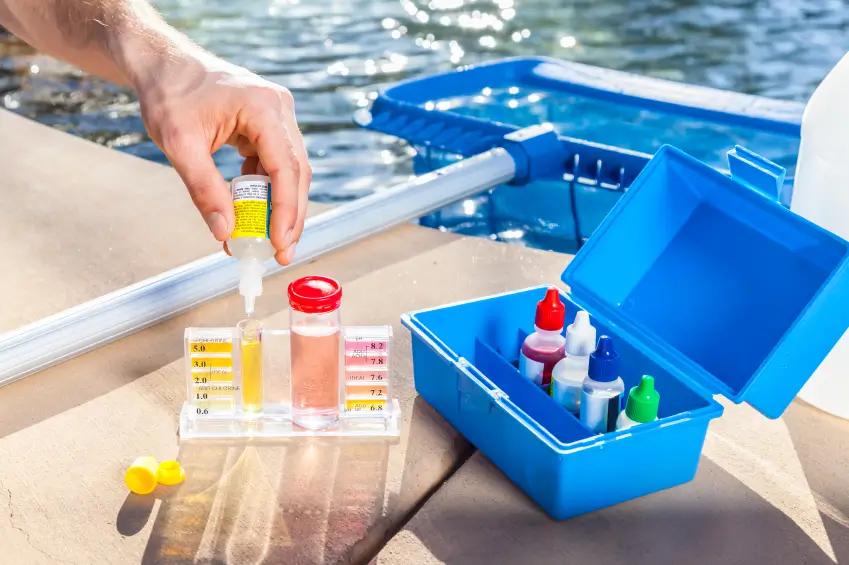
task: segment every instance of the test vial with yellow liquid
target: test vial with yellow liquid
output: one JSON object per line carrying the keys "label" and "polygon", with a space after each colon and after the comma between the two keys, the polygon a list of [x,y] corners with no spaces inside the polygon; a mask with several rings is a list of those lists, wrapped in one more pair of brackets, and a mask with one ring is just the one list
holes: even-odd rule
{"label": "test vial with yellow liquid", "polygon": [[256,319],[247,319],[238,323],[236,328],[240,350],[240,372],[242,411],[246,419],[256,419],[263,415],[263,362],[262,339],[262,324]]}

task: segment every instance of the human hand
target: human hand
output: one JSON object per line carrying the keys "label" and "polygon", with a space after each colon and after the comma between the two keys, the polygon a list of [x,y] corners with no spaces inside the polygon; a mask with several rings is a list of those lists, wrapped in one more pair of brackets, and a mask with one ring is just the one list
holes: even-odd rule
{"label": "human hand", "polygon": [[295,116],[293,97],[287,89],[199,50],[187,50],[176,55],[170,54],[164,61],[137,75],[133,81],[139,98],[143,121],[152,139],[163,151],[184,182],[193,201],[216,239],[224,242],[230,235],[236,222],[228,184],[216,168],[211,155],[226,144],[235,146],[243,158],[242,174],[268,174],[272,183],[272,215],[270,221],[270,240],[276,251],[275,259],[283,266],[290,263],[304,226],[312,172]]}

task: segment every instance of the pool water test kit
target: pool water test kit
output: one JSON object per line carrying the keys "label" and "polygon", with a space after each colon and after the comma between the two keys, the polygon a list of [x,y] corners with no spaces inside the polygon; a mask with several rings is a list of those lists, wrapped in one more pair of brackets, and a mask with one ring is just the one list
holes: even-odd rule
{"label": "pool water test kit", "polygon": [[391,394],[392,326],[342,326],[340,321],[341,287],[336,281],[323,277],[302,277],[289,286],[291,325],[286,329],[265,329],[258,320],[248,319],[231,328],[186,328],[184,338],[187,397],[180,414],[180,440],[213,439],[271,439],[298,436],[349,436],[393,439],[400,436],[400,404]]}
{"label": "pool water test kit", "polygon": [[849,243],[781,206],[785,170],[740,146],[728,153],[729,174],[725,174],[672,147],[666,145],[655,154],[568,265],[561,278],[571,291],[560,293],[566,320],[574,320],[578,311],[587,311],[599,336],[610,336],[618,355],[626,398],[635,386],[651,402],[653,389],[660,392],[657,420],[598,435],[519,371],[519,354],[526,337],[535,331],[533,311],[549,287],[531,288],[404,314],[402,322],[411,332],[416,391],[552,517],[562,520],[682,484],[694,479],[710,421],[721,416],[724,408],[712,396],[722,395],[736,403],[746,402],[769,418],[778,418],[849,327]]}
{"label": "pool water test kit", "polygon": [[[180,436],[182,440],[209,438],[280,438],[292,436],[351,436],[398,437],[400,433],[400,404],[391,395],[391,326],[342,327],[340,336],[341,365],[335,385],[338,390],[337,424],[323,429],[311,429],[299,426],[293,421],[290,352],[292,331],[288,329],[261,329],[261,370],[252,375],[235,328],[187,328],[185,332],[185,361],[188,396],[180,415]],[[259,391],[259,403],[259,410],[246,410],[246,384],[258,376],[261,382],[248,385]]]}

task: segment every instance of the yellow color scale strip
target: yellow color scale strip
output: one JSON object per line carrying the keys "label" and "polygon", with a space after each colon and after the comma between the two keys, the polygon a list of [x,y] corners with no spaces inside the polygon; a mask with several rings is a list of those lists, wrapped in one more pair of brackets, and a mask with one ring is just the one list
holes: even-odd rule
{"label": "yellow color scale strip", "polygon": [[361,400],[346,400],[345,409],[346,412],[359,412],[382,413],[387,411],[387,403],[386,399],[365,399]]}
{"label": "yellow color scale strip", "polygon": [[196,415],[200,416],[233,413],[235,410],[235,404],[232,398],[231,399],[209,400],[193,400],[192,405]]}
{"label": "yellow color scale strip", "polygon": [[232,353],[233,348],[233,344],[232,340],[227,340],[225,341],[211,342],[199,341],[191,342],[189,346],[191,354],[202,353],[211,354]]}
{"label": "yellow color scale strip", "polygon": [[228,368],[212,369],[192,369],[192,381],[193,385],[211,385],[216,384],[220,385],[227,384],[232,385],[233,381],[233,374],[232,369]]}
{"label": "yellow color scale strip", "polygon": [[197,369],[224,368],[232,368],[232,357],[195,357],[193,356],[191,361],[193,371]]}

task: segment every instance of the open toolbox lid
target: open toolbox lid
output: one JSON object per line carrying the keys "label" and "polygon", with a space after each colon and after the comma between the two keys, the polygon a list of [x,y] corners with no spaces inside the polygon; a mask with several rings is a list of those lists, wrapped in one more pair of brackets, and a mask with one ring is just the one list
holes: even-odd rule
{"label": "open toolbox lid", "polygon": [[636,345],[666,365],[677,376],[712,394],[721,394],[738,403],[745,401],[771,419],[780,416],[849,326],[849,243],[790,211],[777,202],[785,170],[740,147],[729,153],[730,177],[672,147],[664,145],[644,169],[563,273],[562,280],[571,287],[573,295],[589,312],[626,335]]}

